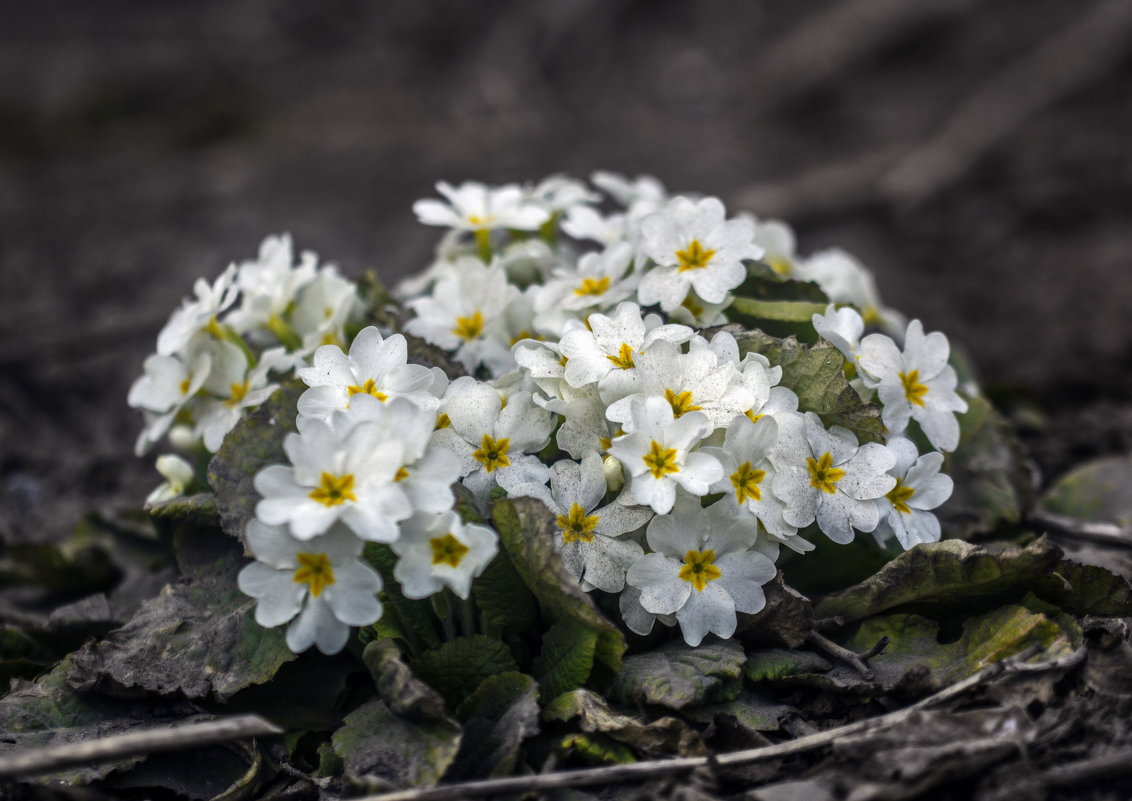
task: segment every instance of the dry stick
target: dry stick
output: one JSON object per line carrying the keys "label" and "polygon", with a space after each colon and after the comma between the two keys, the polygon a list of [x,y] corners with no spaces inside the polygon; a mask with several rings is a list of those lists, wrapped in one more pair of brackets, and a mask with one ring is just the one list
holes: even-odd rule
{"label": "dry stick", "polygon": [[254,737],[282,734],[283,730],[256,715],[241,715],[203,722],[152,728],[78,743],[17,751],[0,754],[0,778],[10,778],[43,773],[74,765],[177,750]]}
{"label": "dry stick", "polygon": [[1040,774],[1039,779],[1044,783],[1051,786],[1078,786],[1090,781],[1114,778],[1132,772],[1132,749],[1124,749],[1111,754],[1080,761],[1057,767]]}
{"label": "dry stick", "polygon": [[[641,762],[624,765],[471,782],[420,789],[411,789],[364,797],[356,801],[453,801],[464,798],[515,792],[542,791],[574,787],[647,780],[675,773],[682,773],[710,765],[722,767],[748,764],[793,755],[828,745],[856,734],[900,724],[921,710],[952,699],[1009,671],[1041,651],[1036,645],[1025,649],[1013,657],[990,665],[972,676],[910,706],[885,715],[860,721],[779,744],[707,757],[688,757]],[[1053,668],[1062,667],[1063,658],[1047,663]],[[1036,670],[1043,668],[1040,664],[1027,667]]]}
{"label": "dry stick", "polygon": [[830,655],[850,665],[867,681],[871,681],[874,676],[873,672],[865,662],[862,656],[833,642],[816,631],[811,631],[807,638],[811,644]]}
{"label": "dry stick", "polygon": [[1126,58],[1132,41],[1132,4],[1126,0],[1109,0],[1093,7],[1089,14],[1014,62],[964,102],[934,137],[907,155],[881,179],[882,192],[896,202],[910,206],[921,202],[958,180],[979,157],[1014,131],[1028,118],[1105,73]]}
{"label": "dry stick", "polygon": [[1132,528],[1121,526],[1113,523],[1084,521],[1041,510],[1035,510],[1030,513],[1030,520],[1038,525],[1048,527],[1079,538],[1106,544],[1127,547],[1132,547]]}

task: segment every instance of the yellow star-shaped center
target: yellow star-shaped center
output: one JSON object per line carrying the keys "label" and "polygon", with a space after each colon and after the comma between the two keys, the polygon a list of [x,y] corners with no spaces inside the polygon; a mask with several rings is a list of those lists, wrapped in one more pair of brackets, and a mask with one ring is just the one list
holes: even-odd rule
{"label": "yellow star-shaped center", "polygon": [[446,533],[443,537],[430,538],[429,543],[432,553],[432,565],[446,564],[454,568],[459,566],[460,562],[469,550],[468,546],[457,539],[450,533]]}
{"label": "yellow star-shaped center", "polygon": [[643,456],[643,461],[654,478],[660,479],[669,474],[679,472],[680,467],[676,464],[677,450],[665,448],[657,441],[652,441],[649,452]]}
{"label": "yellow star-shaped center", "polygon": [[366,394],[371,396],[384,403],[388,398],[387,394],[379,390],[374,379],[369,378],[361,385],[351,385],[347,387],[348,396],[352,397],[358,394]]}
{"label": "yellow star-shaped center", "polygon": [[626,343],[622,343],[620,347],[617,355],[608,355],[606,358],[614,364],[618,368],[624,370],[634,368],[635,366],[632,347]]}
{"label": "yellow star-shaped center", "polygon": [[509,466],[510,462],[508,455],[509,447],[509,438],[493,439],[490,435],[485,433],[482,439],[481,447],[473,452],[473,457],[480,462],[488,473],[494,472],[497,468]]}
{"label": "yellow star-shaped center", "polygon": [[683,272],[707,267],[716,253],[714,249],[704,248],[698,239],[693,239],[684,250],[676,251],[675,255],[678,262],[678,271]]}
{"label": "yellow star-shaped center", "polygon": [[349,501],[357,502],[357,499],[353,491],[355,480],[353,474],[345,474],[337,476],[323,471],[320,478],[320,485],[310,492],[309,497],[318,502],[330,507],[336,506]]}
{"label": "yellow star-shaped center", "polygon": [[911,403],[921,407],[926,406],[923,399],[930,389],[924,384],[919,382],[919,373],[917,368],[906,373],[898,373],[904,389],[906,399]]}
{"label": "yellow star-shaped center", "polygon": [[886,496],[897,511],[903,514],[910,514],[911,510],[907,502],[915,493],[914,488],[904,484],[902,480],[897,478],[895,487],[886,494]]}
{"label": "yellow star-shaped center", "polygon": [[714,564],[716,557],[714,550],[708,549],[703,551],[687,550],[684,562],[678,573],[679,578],[692,584],[693,588],[698,591],[703,591],[709,582],[720,578],[723,574],[719,567]]}
{"label": "yellow star-shaped center", "polygon": [[298,566],[293,575],[293,582],[308,585],[311,596],[317,598],[326,587],[335,583],[335,577],[328,555],[320,553],[316,554],[300,552],[296,554]]}
{"label": "yellow star-shaped center", "polygon": [[831,495],[836,493],[836,484],[847,474],[843,469],[832,467],[832,455],[827,451],[819,459],[807,458],[807,463],[812,487]]}
{"label": "yellow star-shaped center", "polygon": [[693,399],[692,392],[686,390],[677,393],[670,389],[665,389],[665,398],[670,404],[675,418],[678,418],[688,412],[699,410],[703,407],[693,404]]}
{"label": "yellow star-shaped center", "polygon": [[742,505],[749,499],[761,501],[761,490],[760,485],[766,475],[765,470],[753,469],[749,461],[739,466],[735,473],[730,476],[730,480],[735,490],[737,503]]}
{"label": "yellow star-shaped center", "polygon": [[584,278],[579,286],[574,290],[574,294],[580,296],[599,296],[605,293],[609,288],[611,284],[611,279],[608,275],[598,278],[588,277]]}
{"label": "yellow star-shaped center", "polygon": [[478,310],[472,314],[464,317],[457,317],[455,326],[451,332],[466,342],[470,341],[480,336],[483,331],[484,325],[484,320],[482,312]]}
{"label": "yellow star-shaped center", "polygon": [[583,507],[576,502],[571,505],[568,514],[555,516],[564,543],[570,543],[579,541],[588,543],[593,541],[595,537],[594,530],[600,521],[600,517],[596,515],[587,515]]}

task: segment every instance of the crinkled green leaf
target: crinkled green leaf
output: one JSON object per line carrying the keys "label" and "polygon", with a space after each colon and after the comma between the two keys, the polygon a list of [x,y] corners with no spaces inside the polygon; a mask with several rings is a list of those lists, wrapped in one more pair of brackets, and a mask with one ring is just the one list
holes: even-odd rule
{"label": "crinkled green leaf", "polygon": [[374,679],[379,696],[389,707],[393,713],[408,718],[439,719],[445,715],[444,700],[437,692],[415,676],[404,661],[399,648],[390,640],[381,640],[368,643],[362,654],[363,661]]}
{"label": "crinkled green leaf", "polygon": [[488,635],[501,637],[535,631],[539,626],[539,608],[536,598],[520,577],[506,552],[500,551],[492,560],[481,574],[473,580],[472,593],[480,614],[482,629]]}
{"label": "crinkled green leaf", "polygon": [[153,521],[160,525],[174,525],[181,524],[193,527],[220,527],[220,520],[216,497],[214,493],[200,493],[192,495],[173,498],[156,504],[149,504],[144,508]]}
{"label": "crinkled green leaf", "polygon": [[333,750],[342,760],[346,779],[367,789],[410,788],[430,787],[437,783],[454,759],[460,747],[462,729],[456,722],[446,717],[433,720],[407,719],[394,714],[381,699],[373,699],[347,715],[342,726],[332,737]]}
{"label": "crinkled green leaf", "polygon": [[775,648],[748,652],[744,673],[752,681],[770,681],[805,673],[826,672],[832,667],[831,663],[823,657],[810,651]]}
{"label": "crinkled green leaf", "polygon": [[457,716],[464,726],[464,734],[459,751],[445,778],[452,781],[508,775],[515,769],[524,741],[539,732],[538,685],[532,677],[516,672],[508,672],[489,677],[458,707]]}
{"label": "crinkled green leaf", "polygon": [[207,478],[216,495],[216,503],[222,529],[230,535],[242,539],[247,524],[255,515],[255,507],[260,498],[253,484],[255,476],[262,468],[272,464],[288,464],[282,443],[286,434],[297,430],[295,424],[298,397],[308,388],[301,380],[294,379],[285,383],[260,406],[239,422],[227,435],[208,467]]}
{"label": "crinkled green leaf", "polygon": [[554,546],[555,528],[553,517],[544,504],[532,497],[498,500],[492,507],[492,517],[503,546],[520,577],[537,599],[545,619],[556,622],[569,619],[596,633],[595,659],[615,672],[620,669],[623,654],[627,646],[623,633],[600,613],[589,594],[582,591],[576,578],[567,570]]}
{"label": "crinkled green leaf", "polygon": [[728,700],[737,696],[741,688],[742,669],[746,659],[742,646],[733,640],[713,640],[694,647],[681,643],[670,643],[653,650],[626,658],[622,669],[613,682],[608,695],[612,700],[630,706],[653,704],[678,710],[703,704]]}
{"label": "crinkled green leaf", "polygon": [[971,608],[1019,598],[1053,570],[1061,562],[1062,552],[1047,538],[1043,537],[1025,548],[1007,547],[999,553],[958,540],[919,545],[903,553],[869,578],[853,587],[824,597],[816,603],[814,611],[818,617],[840,616],[849,623],[886,611],[909,605]]}
{"label": "crinkled green leaf", "polygon": [[540,688],[543,698],[554,698],[563,693],[584,685],[592,670],[597,639],[597,633],[573,620],[567,619],[554,624],[543,636],[541,650],[535,664],[535,673],[539,678]]}
{"label": "crinkled green leaf", "polygon": [[[139,729],[191,719],[196,711],[184,702],[127,701],[74,691],[66,682],[72,663],[68,657],[34,683],[16,679],[10,692],[0,700],[0,753],[83,742]],[[85,784],[136,764],[145,758],[139,756],[66,768],[52,773],[35,777],[35,781],[73,785]]]}
{"label": "crinkled green leaf", "polygon": [[429,601],[425,599],[410,599],[405,597],[393,574],[397,557],[387,545],[376,543],[366,543],[363,553],[364,559],[382,576],[383,588],[379,597],[383,604],[383,616],[376,626],[376,630],[383,636],[393,635],[405,642],[415,654],[427,649],[438,647],[442,641],[437,625],[438,621]]}
{"label": "crinkled green leaf", "polygon": [[412,663],[413,672],[443,696],[451,708],[455,708],[477,688],[485,679],[500,673],[518,671],[518,666],[509,648],[501,641],[482,635],[474,635],[454,639],[419,655]]}
{"label": "crinkled green leaf", "polygon": [[756,352],[766,356],[773,365],[781,365],[783,370],[781,384],[795,390],[799,399],[799,408],[803,411],[814,411],[820,415],[827,426],[840,425],[852,431],[861,443],[883,441],[884,428],[880,418],[880,408],[874,404],[864,402],[848,381],[844,372],[845,359],[832,344],[823,340],[811,346],[804,345],[793,336],[780,340],[756,329],[736,336],[741,353]]}
{"label": "crinkled green leaf", "polygon": [[715,721],[721,716],[726,716],[734,720],[737,725],[751,733],[780,731],[782,720],[800,715],[798,709],[788,704],[783,703],[777,694],[763,691],[756,687],[746,688],[734,699],[715,704],[709,704],[683,711],[684,715],[694,721],[707,724]]}
{"label": "crinkled green leaf", "polygon": [[1132,617],[1132,586],[1127,579],[1101,567],[1081,564],[1070,560],[1063,560],[1049,575],[1041,577],[1034,589],[1037,595],[1070,613],[1079,616],[1091,615],[1101,617]]}
{"label": "crinkled green leaf", "polygon": [[961,434],[958,449],[946,457],[943,471],[954,479],[955,485],[951,498],[936,511],[946,537],[968,537],[974,533],[991,531],[1001,523],[1017,523],[1033,500],[1033,477],[1031,469],[1008,421],[983,396],[968,398],[968,411],[958,416]]}
{"label": "crinkled green leaf", "polygon": [[743,641],[791,647],[796,647],[804,643],[813,628],[814,616],[810,600],[785,583],[781,570],[772,581],[763,586],[766,604],[762,610],[754,615],[739,614],[737,634]]}
{"label": "crinkled green leaf", "polygon": [[210,546],[208,532],[201,532],[196,555],[211,554],[216,558],[185,565],[187,577],[142,605],[131,621],[98,642],[90,642],[73,655],[72,682],[76,689],[114,692],[129,687],[163,694],[180,692],[192,699],[215,697],[223,701],[242,688],[269,681],[282,664],[296,658],[286,645],[283,627],[265,629],[253,619],[255,601],[238,590],[235,578],[245,562],[238,544],[217,532],[210,537],[224,546],[217,552]]}
{"label": "crinkled green leaf", "polygon": [[704,753],[704,746],[698,734],[679,718],[668,716],[646,723],[635,717],[617,712],[599,695],[587,689],[577,689],[557,697],[546,706],[542,716],[544,721],[575,724],[585,733],[606,735],[630,747],[643,756],[689,756]]}
{"label": "crinkled green leaf", "polygon": [[39,641],[16,629],[4,628],[0,630],[0,692],[5,691],[11,678],[30,678],[42,672],[44,667],[54,662],[56,658],[52,651]]}
{"label": "crinkled green leaf", "polygon": [[1123,527],[1132,527],[1132,494],[1129,490],[1132,485],[1132,459],[1123,455],[1094,460],[1080,466],[1058,479],[1042,497],[1040,504],[1044,509],[1059,515],[1083,521],[1114,523]]}
{"label": "crinkled green leaf", "polygon": [[[742,297],[736,297],[729,309],[729,316],[740,323],[749,321],[756,325],[761,321],[766,320],[801,323],[810,323],[814,314],[823,314],[828,304],[824,302],[819,302],[800,300],[771,300]],[[738,314],[731,314],[731,309]]]}

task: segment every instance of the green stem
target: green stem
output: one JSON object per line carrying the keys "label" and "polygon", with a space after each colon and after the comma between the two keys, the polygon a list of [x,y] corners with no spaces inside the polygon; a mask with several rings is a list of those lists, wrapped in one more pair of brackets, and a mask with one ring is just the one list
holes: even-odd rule
{"label": "green stem", "polygon": [[474,231],[475,238],[478,248],[479,258],[486,264],[491,263],[493,252],[491,242],[491,230],[484,228],[479,228]]}
{"label": "green stem", "polygon": [[445,640],[450,641],[456,639],[456,634],[453,616],[453,610],[450,598],[446,590],[435,594],[431,598],[431,602],[435,613],[440,620],[444,631]]}
{"label": "green stem", "polygon": [[460,599],[458,605],[461,621],[461,628],[465,636],[472,636],[477,633],[476,618],[476,611],[474,602],[470,596],[466,599]]}
{"label": "green stem", "polygon": [[289,351],[293,351],[301,349],[302,345],[301,339],[292,327],[278,315],[272,314],[267,321],[267,327],[280,341]]}

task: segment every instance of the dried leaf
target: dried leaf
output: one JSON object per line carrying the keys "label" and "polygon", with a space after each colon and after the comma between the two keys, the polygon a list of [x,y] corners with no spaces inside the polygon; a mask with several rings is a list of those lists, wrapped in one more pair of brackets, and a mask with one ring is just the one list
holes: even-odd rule
{"label": "dried leaf", "polygon": [[742,669],[746,658],[741,645],[737,641],[713,639],[695,647],[681,643],[670,643],[648,652],[634,655],[625,659],[623,667],[610,688],[609,697],[616,702],[635,707],[644,704],[658,705],[677,710],[731,699],[737,696],[741,688]]}

